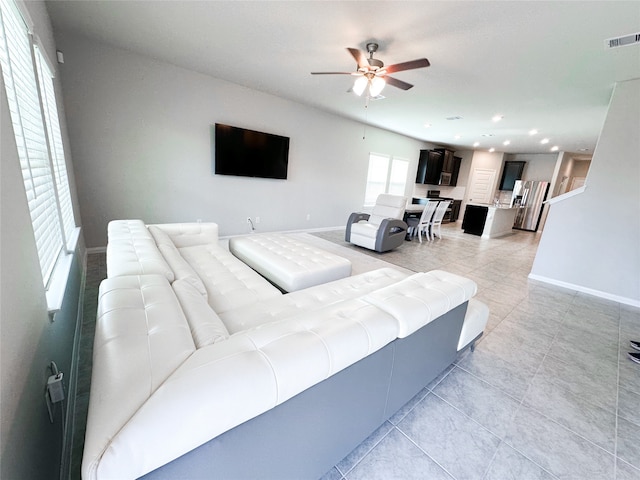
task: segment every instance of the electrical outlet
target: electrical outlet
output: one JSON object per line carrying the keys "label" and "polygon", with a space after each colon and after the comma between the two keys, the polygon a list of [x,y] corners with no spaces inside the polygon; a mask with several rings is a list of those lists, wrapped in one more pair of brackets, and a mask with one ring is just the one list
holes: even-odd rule
{"label": "electrical outlet", "polygon": [[249,224],[251,224],[252,223],[251,218],[252,217],[247,217],[246,219],[246,223]]}
{"label": "electrical outlet", "polygon": [[260,223],[260,217],[258,216],[256,216],[255,219],[256,224]]}
{"label": "electrical outlet", "polygon": [[306,216],[306,220],[309,221],[310,221],[311,215],[308,213]]}
{"label": "electrical outlet", "polygon": [[52,375],[48,378],[47,387],[51,403],[56,403],[64,400],[63,376],[62,372],[55,375]]}

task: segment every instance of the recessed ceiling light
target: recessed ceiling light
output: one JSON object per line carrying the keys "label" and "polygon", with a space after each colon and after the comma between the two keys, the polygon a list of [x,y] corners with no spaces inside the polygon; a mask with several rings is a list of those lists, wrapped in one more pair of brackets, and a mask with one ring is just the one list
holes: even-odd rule
{"label": "recessed ceiling light", "polygon": [[494,149],[493,147],[489,149],[489,152],[495,152],[495,147]]}
{"label": "recessed ceiling light", "polygon": [[510,144],[510,140],[507,140],[503,142],[503,146],[504,145],[506,146]]}
{"label": "recessed ceiling light", "polygon": [[461,137],[461,135],[459,134],[457,134],[453,137],[456,139],[460,139]]}
{"label": "recessed ceiling light", "polygon": [[559,149],[559,147],[558,146],[554,146],[549,150],[554,151],[558,151]]}
{"label": "recessed ceiling light", "polygon": [[433,125],[430,123],[425,123],[424,126],[425,128],[429,128]]}
{"label": "recessed ceiling light", "polygon": [[492,121],[495,122],[501,121],[504,117],[503,115],[495,115],[492,117]]}
{"label": "recessed ceiling light", "polygon": [[474,142],[473,147],[477,147],[481,144],[479,142]]}
{"label": "recessed ceiling light", "polygon": [[447,117],[446,120],[454,121],[455,120],[460,120],[464,117],[458,116],[450,116],[452,117]]}
{"label": "recessed ceiling light", "polygon": [[545,138],[540,141],[541,144],[545,144],[549,143],[550,140],[547,138]]}
{"label": "recessed ceiling light", "polygon": [[534,135],[538,134],[538,130],[534,129],[533,129],[529,131],[529,135],[533,136]]}

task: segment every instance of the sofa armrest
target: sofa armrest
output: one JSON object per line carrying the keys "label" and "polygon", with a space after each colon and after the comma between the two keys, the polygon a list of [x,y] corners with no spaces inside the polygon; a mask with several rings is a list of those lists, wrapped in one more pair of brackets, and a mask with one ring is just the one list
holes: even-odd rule
{"label": "sofa armrest", "polygon": [[387,218],[382,221],[378,230],[376,241],[375,250],[379,252],[384,252],[395,248],[401,245],[406,235],[407,225],[404,221],[392,218]]}
{"label": "sofa armrest", "polygon": [[345,234],[345,241],[350,242],[351,232],[351,225],[360,221],[369,219],[370,215],[366,213],[355,212],[350,215],[346,225]]}
{"label": "sofa armrest", "polygon": [[477,286],[474,281],[452,273],[438,270],[433,270],[429,272],[417,273],[401,281],[365,295],[363,299],[393,316],[399,322],[399,338],[405,338],[430,322],[458,306],[467,302],[477,292]]}

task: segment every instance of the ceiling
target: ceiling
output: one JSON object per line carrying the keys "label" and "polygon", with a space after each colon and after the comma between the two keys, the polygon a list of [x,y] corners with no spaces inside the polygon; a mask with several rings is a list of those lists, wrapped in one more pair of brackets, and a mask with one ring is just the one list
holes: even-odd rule
{"label": "ceiling", "polygon": [[[548,153],[553,145],[561,151],[591,154],[601,130],[615,82],[640,77],[640,45],[605,50],[605,39],[640,32],[640,1],[612,1],[419,1],[281,1],[55,1],[46,1],[55,30],[67,30],[205,74],[419,139],[460,149],[490,149],[511,153]],[[388,85],[381,94],[386,98],[370,101],[347,92],[354,80],[350,75],[310,75],[311,71],[356,71],[356,63],[345,47],[364,49],[370,40],[381,45],[375,56],[387,65],[427,57],[431,67],[397,73],[392,76],[416,86],[406,92]],[[495,114],[504,117],[498,122],[491,121]]]}

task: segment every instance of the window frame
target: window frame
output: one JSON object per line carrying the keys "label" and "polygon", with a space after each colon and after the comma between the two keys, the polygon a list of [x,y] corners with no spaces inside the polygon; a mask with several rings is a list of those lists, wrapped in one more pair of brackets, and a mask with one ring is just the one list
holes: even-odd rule
{"label": "window frame", "polygon": [[[405,171],[404,182],[401,195],[406,195],[406,190],[410,161],[408,159],[387,154],[382,154],[374,152],[370,152],[366,183],[365,188],[364,207],[374,207],[378,193],[391,193],[389,188],[393,185],[392,180],[392,174],[395,166],[402,164]],[[386,159],[387,164],[383,191],[378,187],[373,187],[372,176],[372,162],[375,159]],[[392,194],[400,194],[395,192]],[[374,182],[378,184],[381,182]]]}
{"label": "window frame", "polygon": [[0,0],[0,34],[3,83],[7,96],[16,146],[26,194],[47,302],[48,310],[51,317],[61,308],[74,254],[79,242],[80,228],[76,226],[68,174],[58,106],[55,90],[55,69],[39,39],[33,31],[33,22],[24,4],[17,0]]}

